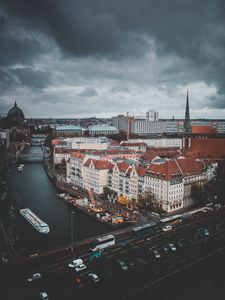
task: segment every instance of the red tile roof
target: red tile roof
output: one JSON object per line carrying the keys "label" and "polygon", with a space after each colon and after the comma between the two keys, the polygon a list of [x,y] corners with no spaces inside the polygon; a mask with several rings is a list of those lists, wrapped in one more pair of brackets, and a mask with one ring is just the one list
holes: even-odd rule
{"label": "red tile roof", "polygon": [[152,149],[148,149],[144,155],[142,156],[141,157],[142,160],[147,161],[151,161],[157,156],[158,156],[162,158],[172,158],[176,157],[180,155],[180,150],[177,148],[150,148]]}
{"label": "red tile roof", "polygon": [[187,150],[187,155],[192,157],[207,158],[225,158],[225,138],[192,138],[191,143],[191,148]]}
{"label": "red tile roof", "polygon": [[92,161],[93,165],[94,163],[95,169],[101,170],[105,169],[109,169],[113,166],[112,165],[109,161],[101,160],[89,159],[85,162],[84,166],[87,167],[89,167]]}
{"label": "red tile roof", "polygon": [[86,156],[84,155],[86,154],[78,152],[74,152],[70,155],[73,157],[82,159]]}
{"label": "red tile roof", "polygon": [[147,168],[140,166],[139,166],[135,167],[135,168],[137,172],[138,176],[143,177],[145,176],[148,170],[147,169]]}
{"label": "red tile roof", "polygon": [[183,159],[172,159],[160,164],[152,163],[149,166],[149,171],[148,169],[149,174],[155,177],[162,178],[160,179],[170,180],[176,177],[177,176],[184,176],[191,175],[200,174],[205,171],[205,166],[203,162],[201,160],[197,160],[193,158],[185,158]]}
{"label": "red tile roof", "polygon": [[119,162],[116,164],[118,167],[119,171],[124,172],[126,172],[129,167],[129,165],[123,162]]}

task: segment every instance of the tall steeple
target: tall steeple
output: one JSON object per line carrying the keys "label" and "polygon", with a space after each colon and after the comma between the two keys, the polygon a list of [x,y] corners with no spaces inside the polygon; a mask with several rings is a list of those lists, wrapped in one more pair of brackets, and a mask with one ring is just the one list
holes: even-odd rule
{"label": "tall steeple", "polygon": [[188,89],[187,91],[186,106],[185,116],[184,125],[184,132],[186,133],[190,133],[192,132],[191,127],[190,117],[189,106],[189,98]]}

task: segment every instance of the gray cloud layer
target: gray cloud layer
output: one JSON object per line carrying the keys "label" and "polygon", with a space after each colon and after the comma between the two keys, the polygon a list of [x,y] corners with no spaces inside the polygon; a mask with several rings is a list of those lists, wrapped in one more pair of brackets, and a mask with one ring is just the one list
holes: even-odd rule
{"label": "gray cloud layer", "polygon": [[[225,107],[225,63],[225,2],[221,0],[173,0],[169,1],[157,0],[73,0],[41,0],[37,1],[15,0],[0,0],[0,87],[1,97],[4,101],[4,109],[9,103],[9,98],[16,92],[29,114],[33,113],[29,105],[37,101],[41,104],[37,111],[42,114],[41,106],[44,102],[64,102],[64,116],[71,112],[70,103],[80,104],[81,99],[95,97],[98,104],[92,110],[94,114],[104,110],[99,106],[107,102],[107,114],[109,106],[112,113],[130,110],[135,114],[140,107],[138,103],[143,103],[143,109],[151,107],[163,110],[159,102],[165,106],[164,118],[166,114],[168,100],[172,101],[175,113],[181,114],[183,102],[178,104],[177,100],[184,101],[184,90],[188,85],[195,93],[193,107],[196,111],[200,108],[207,109],[206,116],[215,116],[215,111],[210,113],[211,108],[217,110],[217,117],[221,116]],[[82,103],[76,112],[85,114],[85,108]]]}

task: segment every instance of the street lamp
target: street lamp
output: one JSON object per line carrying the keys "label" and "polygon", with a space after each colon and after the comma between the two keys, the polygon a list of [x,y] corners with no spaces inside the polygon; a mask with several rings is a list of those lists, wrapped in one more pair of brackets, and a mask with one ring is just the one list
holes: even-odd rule
{"label": "street lamp", "polygon": [[71,212],[71,251],[73,251],[74,239],[74,231],[73,224],[74,226],[73,218],[75,214],[75,211],[72,207]]}

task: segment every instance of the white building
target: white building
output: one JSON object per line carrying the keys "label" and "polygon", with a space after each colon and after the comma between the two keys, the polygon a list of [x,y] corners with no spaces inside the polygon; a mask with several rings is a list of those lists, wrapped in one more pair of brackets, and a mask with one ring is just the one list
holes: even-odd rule
{"label": "white building", "polygon": [[103,189],[107,186],[108,182],[107,183],[108,177],[108,172],[112,165],[109,161],[96,160],[92,159],[88,159],[84,164],[83,167],[83,171],[84,187],[87,189],[92,189],[95,193],[99,194],[103,193]]}
{"label": "white building", "polygon": [[92,136],[101,135],[111,135],[118,134],[119,132],[117,128],[113,126],[105,125],[93,125],[88,128],[89,132]]}
{"label": "white building", "polygon": [[141,139],[130,139],[129,142],[132,143],[141,143],[141,142],[145,143],[148,147],[159,148],[177,148],[182,149],[182,138],[160,138],[161,137],[157,138]]}
{"label": "white building", "polygon": [[83,153],[77,152],[75,152],[71,154],[70,159],[67,163],[67,182],[73,184],[74,186],[78,186],[84,188],[83,171],[83,165],[84,163],[87,159],[86,155]]}
{"label": "white building", "polygon": [[64,159],[67,162],[70,158],[71,152],[72,152],[70,148],[60,147],[54,147],[53,158],[53,162],[55,165],[60,164],[61,164]]}
{"label": "white building", "polygon": [[78,149],[87,150],[105,150],[109,148],[111,141],[109,138],[103,137],[78,137],[74,138],[66,139],[68,145],[71,149],[75,149],[80,150]]}

